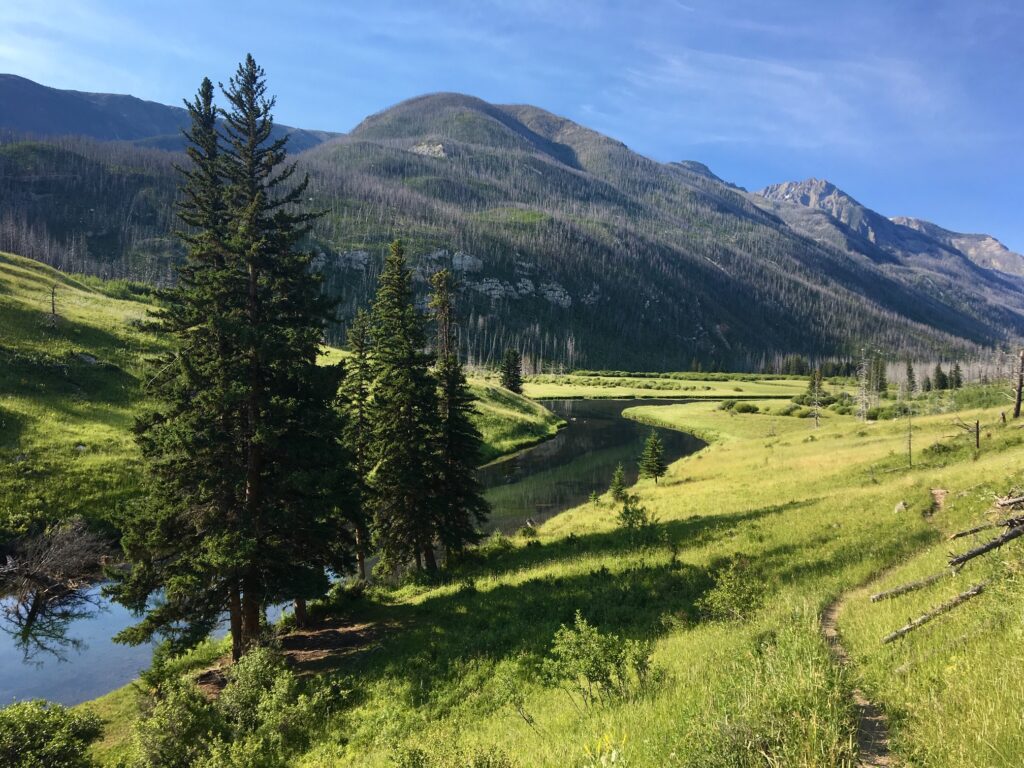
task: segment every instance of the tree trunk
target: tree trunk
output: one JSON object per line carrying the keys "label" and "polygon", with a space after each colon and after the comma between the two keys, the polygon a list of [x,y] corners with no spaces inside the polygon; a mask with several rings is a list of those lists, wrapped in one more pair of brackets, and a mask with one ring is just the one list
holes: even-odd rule
{"label": "tree trunk", "polygon": [[238,661],[241,657],[243,650],[242,611],[240,590],[236,580],[229,589],[229,605],[230,627],[232,642],[232,661]]}
{"label": "tree trunk", "polygon": [[243,652],[252,648],[258,641],[260,634],[260,620],[261,608],[258,600],[251,589],[245,589],[242,598],[242,640]]}
{"label": "tree trunk", "polygon": [[426,567],[430,572],[436,572],[438,569],[437,563],[432,545],[428,543],[424,548],[423,554]]}
{"label": "tree trunk", "polygon": [[308,626],[308,621],[307,604],[305,598],[296,598],[294,601],[294,613],[296,626],[299,628],[304,628]]}
{"label": "tree trunk", "polygon": [[1024,394],[1024,349],[1021,349],[1019,357],[1017,376],[1016,394],[1013,414],[1013,418],[1016,419],[1020,417],[1022,404],[1022,394]]}
{"label": "tree trunk", "polygon": [[366,581],[366,560],[364,535],[360,526],[357,525],[355,530],[356,550],[357,563],[359,575],[362,580]]}

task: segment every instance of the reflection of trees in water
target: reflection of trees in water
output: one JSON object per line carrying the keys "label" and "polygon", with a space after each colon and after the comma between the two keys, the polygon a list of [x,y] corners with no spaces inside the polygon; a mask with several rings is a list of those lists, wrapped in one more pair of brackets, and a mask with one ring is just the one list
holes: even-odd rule
{"label": "reflection of trees in water", "polygon": [[92,587],[100,572],[100,565],[109,554],[110,546],[102,537],[90,532],[82,518],[75,518],[40,535],[28,537],[18,542],[0,570],[0,628],[12,636],[28,662],[47,654],[65,660],[67,652],[81,649],[82,641],[68,636],[68,630],[72,622],[93,616],[101,607],[100,593]]}

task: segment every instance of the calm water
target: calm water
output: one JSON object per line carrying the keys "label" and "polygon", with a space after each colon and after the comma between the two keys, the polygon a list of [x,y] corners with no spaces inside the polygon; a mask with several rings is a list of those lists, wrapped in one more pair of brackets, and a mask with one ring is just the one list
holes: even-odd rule
{"label": "calm water", "polygon": [[[537,522],[585,501],[592,491],[605,491],[617,463],[623,463],[629,483],[636,481],[636,462],[651,428],[621,417],[622,409],[639,404],[636,400],[556,400],[543,403],[569,424],[549,441],[483,468],[480,473],[493,509],[490,527],[512,532],[530,518]],[[150,664],[151,646],[130,647],[113,644],[111,637],[135,621],[123,607],[102,600],[97,586],[89,595],[92,599],[78,615],[49,627],[45,643],[60,656],[34,646],[19,645],[4,610],[11,605],[0,599],[0,631],[0,659],[0,706],[15,700],[43,698],[71,705],[94,698],[132,681]],[[704,444],[692,436],[672,430],[659,429],[668,462],[699,450]],[[642,404],[670,404],[682,400],[643,400]]]}
{"label": "calm water", "polygon": [[[604,492],[618,463],[622,462],[629,484],[637,480],[637,461],[651,427],[620,416],[624,409],[638,405],[667,405],[687,400],[561,400],[543,401],[544,405],[569,424],[554,438],[533,448],[491,464],[480,471],[492,507],[491,526],[506,532],[514,531],[529,519],[538,522],[586,500],[593,491]],[[703,442],[688,434],[673,430],[656,428],[662,440],[667,463],[695,452],[704,446]]]}

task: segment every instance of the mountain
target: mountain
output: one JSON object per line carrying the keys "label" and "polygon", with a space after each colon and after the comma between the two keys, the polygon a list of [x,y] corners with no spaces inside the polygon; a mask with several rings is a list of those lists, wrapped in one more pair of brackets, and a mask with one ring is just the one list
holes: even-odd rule
{"label": "mountain", "polygon": [[775,203],[795,205],[825,212],[849,230],[890,254],[899,257],[911,257],[915,255],[930,255],[938,258],[944,253],[955,253],[986,269],[1020,276],[1024,274],[1024,256],[1011,251],[991,235],[957,233],[923,220],[901,216],[887,217],[868,208],[828,181],[811,178],[800,182],[787,182],[768,186],[755,194]]}
{"label": "mountain", "polygon": [[1002,243],[991,235],[981,234],[967,234],[950,231],[930,222],[910,217],[892,217],[893,223],[915,230],[952,249],[959,250],[979,266],[1015,275],[1024,275],[1024,255],[1011,251]]}
{"label": "mountain", "polygon": [[[933,238],[873,213],[823,181],[807,193],[840,213],[808,205],[795,187],[774,198],[728,185],[698,161],[660,163],[634,152],[623,143],[534,106],[493,104],[462,94],[440,93],[410,99],[367,118],[351,132],[298,153],[300,169],[310,175],[310,204],[327,212],[310,236],[328,291],[339,298],[340,322],[330,336],[341,340],[346,320],[372,295],[388,240],[401,235],[413,259],[421,296],[429,273],[445,265],[455,270],[461,281],[462,341],[472,363],[495,361],[509,344],[521,347],[532,365],[676,370],[688,366],[755,368],[790,352],[813,356],[854,355],[864,345],[874,345],[894,355],[955,356],[1024,332],[1024,278],[981,268],[952,246],[933,247]],[[69,270],[167,283],[181,254],[173,232],[177,155],[136,144],[64,138],[41,141],[8,140],[0,148],[0,249],[20,252]]]}
{"label": "mountain", "polygon": [[[0,129],[33,137],[84,136],[104,141],[127,141],[164,149],[179,150],[183,148],[180,132],[189,124],[185,109],[142,100],[133,96],[54,89],[12,74],[0,74]],[[337,135],[328,132],[303,130],[280,125],[278,135],[288,134],[291,138],[291,147],[297,151],[313,147]]]}

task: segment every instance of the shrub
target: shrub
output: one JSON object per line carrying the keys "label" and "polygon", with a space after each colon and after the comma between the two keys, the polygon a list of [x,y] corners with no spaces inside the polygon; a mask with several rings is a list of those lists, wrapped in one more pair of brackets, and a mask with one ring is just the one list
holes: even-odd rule
{"label": "shrub", "polygon": [[549,683],[563,689],[571,698],[578,697],[585,707],[609,703],[614,700],[630,698],[646,692],[652,679],[651,655],[654,647],[650,641],[622,640],[617,635],[601,633],[576,611],[573,627],[563,625],[556,631],[549,657],[543,662],[543,673]]}
{"label": "shrub", "polygon": [[518,534],[521,538],[529,540],[538,538],[539,535],[535,527],[531,525],[523,525],[518,530]]}
{"label": "shrub", "polygon": [[749,617],[763,602],[766,587],[758,575],[754,572],[748,559],[740,555],[731,559],[726,566],[718,571],[715,577],[715,585],[698,602],[698,607],[712,618],[727,621],[739,621]]}
{"label": "shrub", "polygon": [[627,495],[623,506],[617,515],[618,526],[626,531],[631,539],[649,541],[655,538],[657,521],[657,517],[650,513],[647,508],[639,503],[639,498],[635,495]]}
{"label": "shrub", "polygon": [[15,703],[0,709],[0,765],[11,768],[91,768],[96,764],[88,755],[88,746],[102,734],[101,722],[95,715],[76,712],[62,705],[39,700]]}
{"label": "shrub", "polygon": [[397,768],[515,768],[516,764],[503,752],[495,747],[467,751],[449,744],[443,747],[437,752],[430,754],[417,747],[405,747],[397,749],[393,755],[393,760]]}
{"label": "shrub", "polygon": [[205,768],[273,768],[287,765],[291,756],[307,746],[309,732],[319,720],[319,699],[301,694],[297,679],[274,651],[257,647],[248,653],[229,670],[227,684],[218,699],[210,701],[190,679],[180,677],[166,683],[151,709],[137,724],[133,741],[134,755],[129,764],[137,768],[174,768],[201,765]]}
{"label": "shrub", "polygon": [[756,404],[748,402],[738,402],[733,409],[733,412],[742,414],[747,413],[758,413],[759,409]]}

